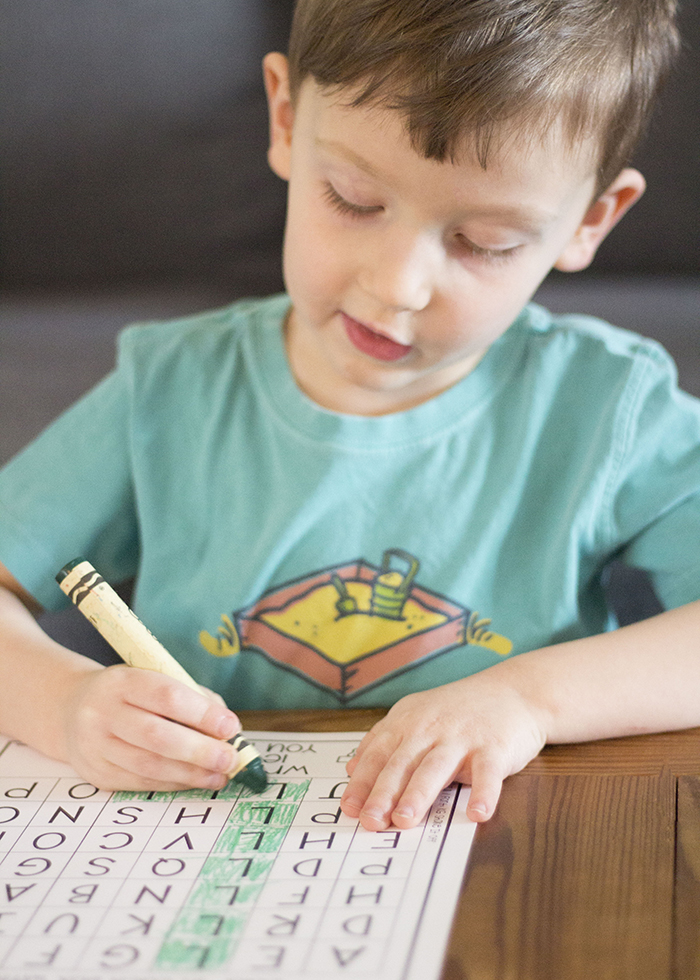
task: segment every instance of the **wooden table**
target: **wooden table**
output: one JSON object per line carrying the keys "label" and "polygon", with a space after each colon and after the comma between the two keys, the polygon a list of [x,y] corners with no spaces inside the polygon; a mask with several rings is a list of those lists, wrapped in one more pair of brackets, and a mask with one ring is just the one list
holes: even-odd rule
{"label": "wooden table", "polygon": [[[548,748],[521,773],[507,779],[496,815],[477,831],[455,919],[442,980],[669,980],[700,979],[700,728],[689,731]],[[382,715],[381,711],[308,712],[243,712],[244,728],[251,730],[366,730]]]}

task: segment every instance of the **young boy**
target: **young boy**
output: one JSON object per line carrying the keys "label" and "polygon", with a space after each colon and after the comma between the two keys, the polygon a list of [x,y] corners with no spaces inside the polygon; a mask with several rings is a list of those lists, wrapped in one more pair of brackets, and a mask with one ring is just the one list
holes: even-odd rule
{"label": "young boy", "polygon": [[[117,370],[7,467],[0,479],[0,558],[3,562],[0,726],[106,788],[222,787],[238,720],[219,700],[147,671],[102,667],[48,640],[27,611],[61,603],[54,576],[65,563],[83,553],[112,582],[136,576],[135,611],[193,675],[237,709],[393,705],[351,762],[342,808],[370,829],[417,824],[442,786],[454,779],[472,784],[469,816],[483,821],[493,814],[504,777],[522,768],[546,744],[700,725],[700,404],[676,389],[673,365],[656,344],[584,317],[555,318],[527,302],[550,269],[583,270],[605,236],[644,190],[643,177],[626,164],[676,46],[672,0],[299,0],[288,57],[271,53],[263,63],[270,110],[270,165],[290,185],[284,264],[288,295],[246,302],[184,321],[133,328],[122,336]],[[605,605],[600,576],[612,556],[649,570],[667,612],[617,631]]]}

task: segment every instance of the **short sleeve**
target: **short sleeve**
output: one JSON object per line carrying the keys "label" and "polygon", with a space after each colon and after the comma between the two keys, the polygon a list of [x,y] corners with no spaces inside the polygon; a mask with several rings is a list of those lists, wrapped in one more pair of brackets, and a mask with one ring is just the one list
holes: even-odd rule
{"label": "short sleeve", "polygon": [[658,596],[665,608],[672,608],[700,598],[700,401],[677,388],[674,362],[660,349],[649,358],[640,374],[632,410],[624,420],[624,439],[620,449],[611,508],[613,535],[625,543],[620,554],[622,561],[649,573]]}
{"label": "short sleeve", "polygon": [[68,410],[0,471],[0,559],[18,580],[46,609],[58,609],[67,602],[55,581],[55,575],[68,562],[81,555],[89,558],[112,581],[122,581],[136,573],[138,536],[129,450],[129,394],[122,372],[116,370]]}

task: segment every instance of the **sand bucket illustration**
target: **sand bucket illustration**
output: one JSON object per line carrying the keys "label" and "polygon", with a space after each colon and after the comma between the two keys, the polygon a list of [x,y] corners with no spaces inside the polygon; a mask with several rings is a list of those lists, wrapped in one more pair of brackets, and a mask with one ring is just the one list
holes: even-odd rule
{"label": "sand bucket illustration", "polygon": [[[375,579],[372,587],[371,606],[371,614],[390,619],[401,619],[404,606],[410,592],[411,586],[419,567],[419,560],[401,549],[389,549],[384,552],[380,571]],[[390,567],[392,557],[398,558],[407,564],[408,570],[404,573]]]}

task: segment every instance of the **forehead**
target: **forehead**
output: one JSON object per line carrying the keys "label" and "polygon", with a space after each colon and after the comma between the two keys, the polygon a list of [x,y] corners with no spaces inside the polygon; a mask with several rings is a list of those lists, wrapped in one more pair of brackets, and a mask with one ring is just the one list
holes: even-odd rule
{"label": "forehead", "polygon": [[352,106],[353,90],[324,90],[310,77],[301,85],[296,104],[295,130],[329,165],[346,166],[358,179],[396,187],[427,199],[442,195],[456,201],[471,192],[488,196],[492,193],[520,212],[531,210],[537,219],[552,216],[572,198],[582,194],[591,196],[595,182],[596,147],[588,140],[573,147],[556,120],[542,135],[526,131],[515,121],[494,131],[486,164],[481,162],[473,139],[465,133],[452,160],[440,161],[426,158],[413,145],[403,118],[398,110],[370,104]]}

